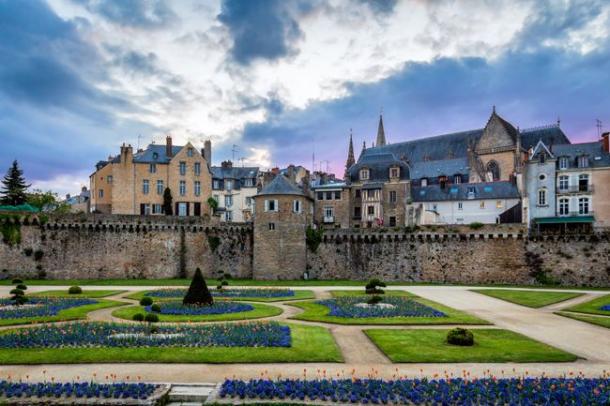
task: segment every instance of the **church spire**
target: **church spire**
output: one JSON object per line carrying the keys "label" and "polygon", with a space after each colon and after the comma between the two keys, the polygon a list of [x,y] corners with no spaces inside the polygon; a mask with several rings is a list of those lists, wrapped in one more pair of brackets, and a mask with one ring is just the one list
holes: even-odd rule
{"label": "church spire", "polygon": [[352,136],[352,131],[350,128],[349,146],[348,151],[348,155],[346,163],[345,172],[345,179],[347,179],[349,175],[348,171],[351,166],[354,165],[355,161]]}
{"label": "church spire", "polygon": [[375,144],[377,146],[384,146],[386,145],[386,141],[383,123],[382,114],[380,114],[377,136]]}

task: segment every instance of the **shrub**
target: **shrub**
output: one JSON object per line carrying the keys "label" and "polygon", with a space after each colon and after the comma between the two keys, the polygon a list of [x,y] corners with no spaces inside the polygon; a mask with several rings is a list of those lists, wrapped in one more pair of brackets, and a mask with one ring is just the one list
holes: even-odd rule
{"label": "shrub", "polygon": [[144,315],[141,313],[137,313],[133,315],[132,319],[135,321],[144,321]]}
{"label": "shrub", "polygon": [[370,305],[374,305],[382,301],[382,298],[379,296],[375,295],[373,296],[366,302]]}
{"label": "shrub", "polygon": [[141,306],[151,306],[153,303],[153,299],[147,296],[143,297],[139,302]]}
{"label": "shrub", "polygon": [[15,288],[8,292],[12,295],[23,295],[24,293],[23,289]]}
{"label": "shrub", "polygon": [[71,294],[81,294],[82,292],[82,288],[78,286],[72,286],[68,289],[68,293]]}
{"label": "shrub", "polygon": [[460,328],[454,328],[448,332],[447,337],[447,342],[450,344],[460,346],[472,346],[474,343],[474,337],[472,332],[466,329]]}
{"label": "shrub", "polygon": [[315,229],[310,226],[308,226],[306,230],[306,244],[310,251],[315,253],[318,247],[322,241],[324,230],[321,228]]}
{"label": "shrub", "polygon": [[365,293],[368,294],[384,294],[384,291],[379,287],[386,287],[387,285],[383,282],[378,279],[373,279],[369,281],[365,287]]}
{"label": "shrub", "polygon": [[155,323],[159,321],[159,318],[157,314],[151,313],[147,313],[145,317],[144,316],[144,321],[148,322],[149,323]]}
{"label": "shrub", "polygon": [[469,224],[469,227],[474,230],[476,230],[481,229],[484,225],[483,223],[477,222],[473,222]]}
{"label": "shrub", "polygon": [[187,292],[183,299],[183,304],[188,305],[213,305],[213,299],[211,294],[209,291],[206,283],[199,268],[197,268]]}
{"label": "shrub", "polygon": [[151,306],[151,311],[157,313],[161,312],[161,308],[159,304],[154,304],[152,305]]}
{"label": "shrub", "polygon": [[16,288],[24,291],[27,290],[27,286],[24,284],[18,284],[16,287]]}
{"label": "shrub", "polygon": [[20,279],[17,278],[12,280],[12,284],[21,284],[24,282]]}
{"label": "shrub", "polygon": [[208,236],[208,241],[210,248],[212,252],[215,252],[219,246],[221,242],[220,238],[216,236]]}
{"label": "shrub", "polygon": [[26,296],[25,298],[25,294],[24,290],[17,288],[10,290],[11,297],[10,299],[16,307],[25,304],[28,300]]}
{"label": "shrub", "polygon": [[43,258],[44,252],[41,250],[36,250],[34,253],[34,259],[35,261],[39,261]]}

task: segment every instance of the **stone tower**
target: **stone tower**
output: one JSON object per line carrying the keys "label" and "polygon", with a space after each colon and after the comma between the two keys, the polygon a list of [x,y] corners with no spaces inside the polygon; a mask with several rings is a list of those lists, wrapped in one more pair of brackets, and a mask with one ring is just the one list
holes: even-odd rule
{"label": "stone tower", "polygon": [[254,231],[253,239],[254,243],[253,274],[254,279],[278,280],[283,279],[301,279],[306,271],[307,248],[306,243],[306,229],[312,222],[313,202],[307,191],[302,189],[282,174],[277,174],[275,178],[262,189],[258,194],[254,196],[255,204],[253,223]]}
{"label": "stone tower", "polygon": [[375,144],[378,147],[385,146],[386,144],[386,140],[383,123],[382,115],[381,114],[379,120],[377,136]]}
{"label": "stone tower", "polygon": [[350,167],[355,164],[355,160],[354,153],[352,136],[351,129],[350,132],[349,145],[348,152],[348,156],[346,162],[344,178],[346,181],[348,178],[348,172]]}

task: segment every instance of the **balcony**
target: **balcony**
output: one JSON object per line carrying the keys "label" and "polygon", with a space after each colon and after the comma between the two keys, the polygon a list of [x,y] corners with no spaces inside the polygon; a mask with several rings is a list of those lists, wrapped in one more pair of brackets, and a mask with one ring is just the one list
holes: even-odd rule
{"label": "balcony", "polygon": [[563,187],[563,188],[559,186],[557,188],[557,194],[561,194],[582,193],[592,193],[594,188],[592,184],[587,184],[589,185],[568,185],[567,187]]}
{"label": "balcony", "polygon": [[334,216],[324,216],[323,222],[326,223],[334,223],[335,219],[334,221]]}

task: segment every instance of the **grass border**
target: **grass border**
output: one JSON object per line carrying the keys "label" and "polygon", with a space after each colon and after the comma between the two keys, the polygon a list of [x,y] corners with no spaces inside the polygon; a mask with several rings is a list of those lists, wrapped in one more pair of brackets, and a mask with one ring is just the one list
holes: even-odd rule
{"label": "grass border", "polygon": [[[282,309],[275,306],[271,306],[259,303],[249,303],[254,309],[250,311],[243,312],[209,315],[168,315],[158,314],[160,322],[165,322],[169,323],[176,322],[201,322],[250,320],[277,316],[283,313]],[[134,305],[117,309],[112,312],[112,316],[126,320],[132,320],[133,315],[137,313],[147,314],[143,306],[138,305]]]}
{"label": "grass border", "polygon": [[566,308],[562,309],[564,311],[586,314],[590,314],[606,316],[610,316],[610,311],[606,311],[600,310],[600,307],[610,303],[610,293],[593,299],[586,302],[582,303]]}
{"label": "grass border", "polygon": [[553,313],[558,315],[575,320],[610,329],[610,317],[603,316],[589,315],[582,313],[572,313],[568,312],[559,311]]}
{"label": "grass border", "polygon": [[[470,289],[471,292],[482,294],[486,296],[523,306],[536,309],[541,308],[583,296],[583,293],[569,292],[541,291],[509,289]],[[559,298],[544,301],[540,303],[533,303],[536,302],[530,299],[528,303],[528,298],[534,297],[538,296],[550,296],[557,295]],[[518,297],[512,297],[511,294],[518,296],[525,297],[525,300]]]}

